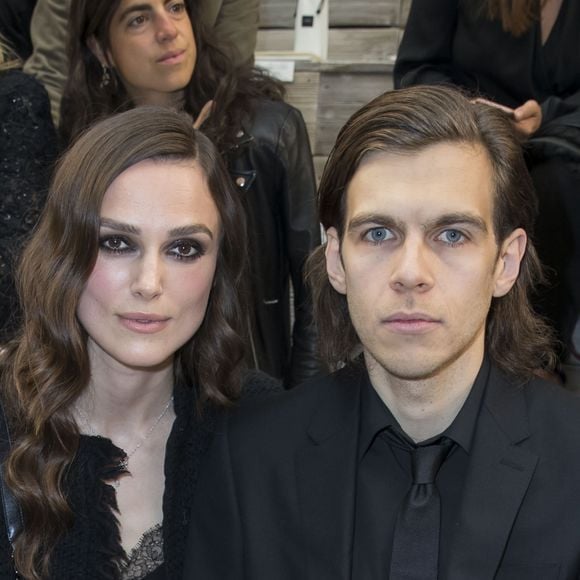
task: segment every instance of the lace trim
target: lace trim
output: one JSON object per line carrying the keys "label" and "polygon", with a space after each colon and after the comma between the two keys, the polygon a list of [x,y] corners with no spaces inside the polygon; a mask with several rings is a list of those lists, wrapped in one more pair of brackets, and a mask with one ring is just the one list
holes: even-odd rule
{"label": "lace trim", "polygon": [[141,580],[164,563],[162,523],[159,523],[144,532],[136,546],[131,550],[125,562],[122,566],[121,575],[122,580]]}

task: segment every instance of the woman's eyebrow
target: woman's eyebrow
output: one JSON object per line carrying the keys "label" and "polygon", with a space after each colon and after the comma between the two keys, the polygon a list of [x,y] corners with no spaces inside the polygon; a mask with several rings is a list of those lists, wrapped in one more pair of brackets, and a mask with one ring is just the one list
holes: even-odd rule
{"label": "woman's eyebrow", "polygon": [[146,11],[151,9],[151,5],[146,3],[143,3],[134,5],[128,7],[119,14],[118,18],[119,22],[126,18],[130,13],[135,12]]}
{"label": "woman's eyebrow", "polygon": [[[204,234],[213,240],[214,236],[210,228],[203,224],[191,224],[171,229],[168,233],[169,237],[177,237],[186,236],[194,234]],[[100,226],[120,232],[135,235],[141,235],[141,229],[132,225],[107,218],[102,218],[100,221]]]}
{"label": "woman's eyebrow", "polygon": [[208,235],[212,240],[214,237],[212,231],[208,227],[203,224],[190,224],[192,225],[183,226],[173,229],[169,231],[169,235],[172,237],[186,236],[189,235],[201,233]]}
{"label": "woman's eyebrow", "polygon": [[126,233],[131,234],[137,235],[141,233],[141,230],[135,226],[107,218],[102,218],[100,221],[100,226]]}

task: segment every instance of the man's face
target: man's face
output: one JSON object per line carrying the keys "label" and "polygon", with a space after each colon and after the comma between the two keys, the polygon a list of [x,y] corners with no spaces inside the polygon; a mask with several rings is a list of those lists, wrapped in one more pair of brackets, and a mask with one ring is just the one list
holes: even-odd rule
{"label": "man's face", "polygon": [[374,154],[362,163],[348,186],[344,237],[339,242],[335,228],[328,230],[327,265],[330,281],[337,291],[346,295],[351,319],[364,348],[367,365],[379,364],[387,375],[401,379],[420,380],[434,377],[452,368],[478,368],[483,356],[486,319],[492,298],[506,294],[516,280],[527,239],[522,229],[515,230],[499,247],[494,236],[493,223],[492,167],[483,148],[465,144],[441,143],[408,155]]}

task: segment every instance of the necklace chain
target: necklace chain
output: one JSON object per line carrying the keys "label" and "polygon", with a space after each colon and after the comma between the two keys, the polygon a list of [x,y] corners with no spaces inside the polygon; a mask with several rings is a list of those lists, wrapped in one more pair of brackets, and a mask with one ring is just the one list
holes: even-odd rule
{"label": "necklace chain", "polygon": [[[144,436],[133,449],[125,453],[125,458],[121,461],[120,466],[122,469],[127,470],[128,468],[129,459],[135,454],[150,437],[169,410],[174,398],[172,395],[164,406],[164,408],[151,425]],[[95,429],[91,426],[87,414],[79,408],[76,409],[82,421],[86,427],[89,435],[93,436],[98,435]]]}

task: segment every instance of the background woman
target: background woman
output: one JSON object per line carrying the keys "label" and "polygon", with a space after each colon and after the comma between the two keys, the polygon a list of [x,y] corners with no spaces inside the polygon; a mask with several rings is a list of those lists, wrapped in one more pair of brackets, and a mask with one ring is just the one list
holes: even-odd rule
{"label": "background woman", "polygon": [[449,82],[463,87],[486,99],[489,105],[502,107],[511,116],[525,143],[528,164],[538,196],[539,210],[536,232],[536,246],[543,262],[550,268],[552,288],[542,293],[535,305],[551,320],[565,346],[571,344],[571,337],[580,309],[580,165],[580,51],[577,46],[580,27],[580,3],[574,0],[414,0],[395,67],[395,86]]}
{"label": "background woman", "polygon": [[[64,139],[69,140],[97,119],[118,110],[146,104],[156,104],[185,110],[196,118],[205,116],[205,105],[213,103],[212,110],[202,127],[225,157],[244,204],[249,226],[249,249],[253,306],[248,322],[252,329],[250,342],[253,365],[293,385],[319,371],[309,296],[302,279],[303,264],[310,251],[320,243],[320,232],[315,205],[315,183],[309,143],[303,120],[299,112],[283,102],[280,86],[251,68],[232,69],[229,61],[213,42],[198,15],[198,3],[191,0],[151,0],[144,4],[139,0],[72,0],[71,12],[69,63],[70,73],[64,93],[61,126]],[[292,333],[289,302],[291,278],[293,288],[295,320]]]}
{"label": "background woman", "polygon": [[[25,320],[18,339],[9,344],[2,359],[2,399],[14,443],[3,473],[22,510],[25,525],[15,541],[14,563],[24,578],[62,580],[132,578],[180,578],[183,546],[201,456],[209,443],[216,410],[238,398],[243,356],[239,298],[245,243],[240,204],[212,142],[192,128],[191,118],[163,108],[142,107],[98,123],[65,155],[56,172],[43,217],[22,258],[18,279]],[[0,578],[13,578],[6,534],[0,534]],[[257,393],[271,384],[261,376],[246,377],[246,391]]]}
{"label": "background woman", "polygon": [[8,339],[13,331],[18,318],[16,296],[13,278],[13,268],[25,238],[36,222],[44,201],[52,166],[56,153],[56,137],[50,114],[48,98],[42,86],[35,79],[21,72],[19,59],[11,55],[11,50],[0,37],[0,344]]}

